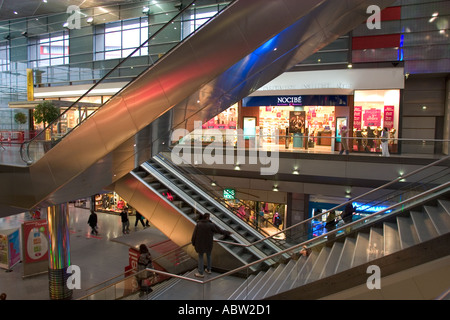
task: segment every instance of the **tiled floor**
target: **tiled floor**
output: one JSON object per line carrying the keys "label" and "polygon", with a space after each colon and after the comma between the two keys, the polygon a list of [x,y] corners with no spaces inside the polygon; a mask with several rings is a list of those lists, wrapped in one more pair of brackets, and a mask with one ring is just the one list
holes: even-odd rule
{"label": "tiled floor", "polygon": [[[130,216],[130,234],[123,237],[121,227],[120,216],[106,213],[98,213],[99,236],[95,237],[90,236],[90,228],[87,224],[89,210],[74,207],[69,205],[71,259],[73,264],[80,267],[81,277],[81,290],[73,289],[73,300],[85,295],[85,290],[124,272],[124,268],[128,265],[128,254],[129,246],[135,245],[136,241],[140,241],[144,238],[152,237],[155,233],[151,232],[151,228],[144,230],[140,223],[136,230],[134,226],[135,218]],[[8,300],[50,300],[48,287],[49,287],[48,273],[23,278],[23,263],[17,263],[9,273],[0,268],[0,293],[5,291]],[[18,228],[27,217],[24,213],[0,219],[0,230]]]}

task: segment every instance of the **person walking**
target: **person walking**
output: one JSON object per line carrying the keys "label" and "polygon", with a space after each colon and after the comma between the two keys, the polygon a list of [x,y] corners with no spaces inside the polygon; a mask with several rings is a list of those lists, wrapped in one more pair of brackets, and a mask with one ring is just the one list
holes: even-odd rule
{"label": "person walking", "polygon": [[122,226],[122,230],[123,234],[127,234],[130,233],[129,226],[128,212],[127,208],[123,208],[123,209],[120,214],[121,218]]}
{"label": "person walking", "polygon": [[[336,215],[335,210],[331,210],[328,214],[326,221],[325,228],[327,233],[330,232],[336,228]],[[332,240],[335,239],[336,234],[331,234],[328,236],[328,240]]]}
{"label": "person walking", "polygon": [[97,214],[91,208],[91,213],[88,220],[88,223],[91,228],[91,232],[93,235],[97,235],[98,234],[97,227],[97,223],[98,219],[97,218]]}
{"label": "person walking", "polygon": [[388,142],[389,133],[387,128],[385,127],[384,127],[381,134],[381,142],[382,156],[384,157],[388,157],[390,156]]}
{"label": "person walking", "polygon": [[342,211],[341,217],[345,224],[346,223],[351,223],[353,218],[353,214],[355,211],[355,210],[353,206],[352,202],[349,202],[345,207],[343,213]]}
{"label": "person walking", "polygon": [[151,277],[156,275],[152,272],[148,271],[143,271],[149,268],[154,269],[152,261],[152,257],[148,248],[144,243],[139,246],[139,256],[138,261],[137,276],[136,276],[140,290],[148,294],[153,291],[151,288]]}
{"label": "person walking", "polygon": [[[197,277],[204,278],[204,271],[211,274],[211,254],[213,246],[213,237],[215,233],[222,234],[228,236],[232,233],[222,229],[215,225],[210,219],[210,213],[206,213],[202,216],[201,216],[194,229],[192,236],[191,242],[195,249],[198,254],[198,272],[194,274]],[[204,257],[205,253],[207,258],[207,267],[208,268],[204,269]]]}
{"label": "person walking", "polygon": [[141,212],[136,211],[136,215],[135,217],[136,217],[135,225],[134,225],[136,230],[137,228],[138,222],[140,222],[145,230],[146,226],[143,220],[144,220],[143,216],[139,213]]}

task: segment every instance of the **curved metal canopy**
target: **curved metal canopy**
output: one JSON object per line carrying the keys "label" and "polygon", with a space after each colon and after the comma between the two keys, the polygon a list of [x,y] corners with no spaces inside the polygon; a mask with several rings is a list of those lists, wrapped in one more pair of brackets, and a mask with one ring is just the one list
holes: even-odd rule
{"label": "curved metal canopy", "polygon": [[[172,130],[179,128],[192,129],[194,121],[206,121],[234,103],[245,97],[340,36],[347,33],[367,19],[366,9],[370,5],[378,5],[382,8],[392,3],[392,0],[348,0],[344,1],[326,0],[236,0],[220,14],[150,68],[107,103],[93,116],[72,132],[42,158],[28,168],[13,169],[1,174],[0,202],[13,210],[52,205],[91,195],[112,184],[156,153],[167,143]],[[3,210],[1,214],[6,215],[9,210]]]}

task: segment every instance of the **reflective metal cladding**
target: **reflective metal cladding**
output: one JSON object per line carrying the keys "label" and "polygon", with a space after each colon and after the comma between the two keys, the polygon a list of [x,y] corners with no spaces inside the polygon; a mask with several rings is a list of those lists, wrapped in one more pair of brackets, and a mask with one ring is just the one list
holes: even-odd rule
{"label": "reflective metal cladding", "polygon": [[[211,21],[167,54],[107,103],[95,114],[71,133],[36,163],[29,167],[30,183],[21,185],[13,190],[2,187],[0,203],[25,208],[41,203],[46,205],[62,203],[69,200],[94,194],[135,168],[139,160],[158,151],[160,146],[168,141],[171,131],[178,128],[192,129],[195,120],[206,121],[234,103],[248,95],[337,38],[364,22],[368,17],[366,10],[369,5],[378,5],[382,8],[394,2],[390,0],[348,0],[344,1],[324,0],[236,0]],[[11,175],[1,175],[2,186],[9,185]],[[28,194],[26,201],[16,194]]]}

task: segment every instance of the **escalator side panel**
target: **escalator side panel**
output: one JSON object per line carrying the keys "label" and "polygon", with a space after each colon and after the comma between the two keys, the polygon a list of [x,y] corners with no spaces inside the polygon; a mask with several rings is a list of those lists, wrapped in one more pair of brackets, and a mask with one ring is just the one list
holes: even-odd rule
{"label": "escalator side panel", "polygon": [[[146,218],[154,226],[180,247],[190,242],[195,225],[195,223],[180,213],[173,207],[136,178],[131,173],[124,177],[115,183],[115,191]],[[242,262],[235,257],[221,246],[215,243],[212,254],[213,266],[220,269],[229,270],[242,266]],[[192,258],[197,259],[197,254],[191,245],[185,250]]]}

